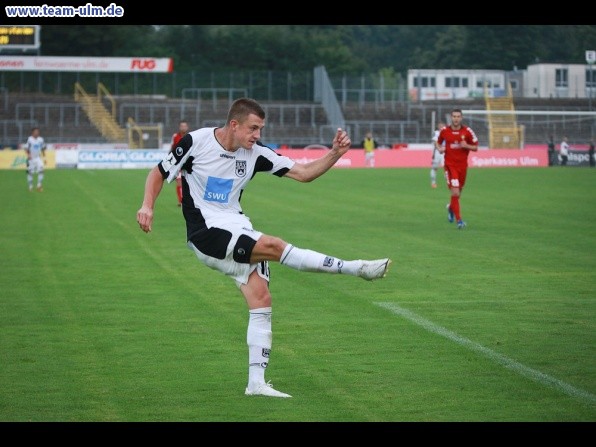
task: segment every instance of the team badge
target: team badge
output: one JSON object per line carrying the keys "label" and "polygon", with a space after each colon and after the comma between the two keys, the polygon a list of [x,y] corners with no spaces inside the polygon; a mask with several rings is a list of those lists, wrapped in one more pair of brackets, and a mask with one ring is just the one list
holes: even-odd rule
{"label": "team badge", "polygon": [[247,163],[245,160],[236,160],[236,175],[239,177],[243,177],[246,175]]}
{"label": "team badge", "polygon": [[176,146],[175,152],[176,150],[176,154],[179,158],[180,157],[183,155],[183,148],[179,146],[177,148]]}

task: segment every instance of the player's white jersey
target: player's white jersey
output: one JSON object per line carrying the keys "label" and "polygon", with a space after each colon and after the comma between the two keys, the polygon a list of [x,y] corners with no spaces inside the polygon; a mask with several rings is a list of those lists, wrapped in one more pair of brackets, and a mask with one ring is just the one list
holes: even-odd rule
{"label": "player's white jersey", "polygon": [[248,183],[257,172],[264,172],[281,177],[294,166],[295,162],[290,158],[282,156],[265,146],[254,144],[252,149],[239,148],[236,152],[226,151],[215,138],[215,127],[197,129],[185,135],[174,149],[165,156],[158,166],[163,177],[169,183],[175,180],[178,172],[182,170],[183,196],[183,210],[187,225],[188,236],[206,227],[221,226],[246,219],[242,212],[240,201],[242,194]]}
{"label": "player's white jersey", "polygon": [[434,131],[432,138],[433,147],[432,160],[432,166],[433,168],[442,167],[444,166],[444,153],[439,152],[436,148],[434,143],[438,142],[438,138],[440,131],[440,129],[438,129]]}
{"label": "player's white jersey", "polygon": [[27,147],[30,153],[32,159],[39,158],[41,157],[41,153],[43,148],[45,147],[45,143],[43,137],[39,136],[37,137],[29,136],[27,142]]}

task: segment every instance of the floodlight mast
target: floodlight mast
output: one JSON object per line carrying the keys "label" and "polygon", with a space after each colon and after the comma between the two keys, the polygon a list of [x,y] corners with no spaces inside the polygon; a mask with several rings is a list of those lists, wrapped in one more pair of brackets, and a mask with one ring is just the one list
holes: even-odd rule
{"label": "floodlight mast", "polygon": [[590,70],[590,75],[589,84],[587,82],[586,85],[587,87],[589,85],[589,110],[592,111],[592,97],[595,85],[592,68],[594,63],[596,62],[596,51],[592,50],[586,50],[585,54],[586,58],[586,62],[589,64]]}

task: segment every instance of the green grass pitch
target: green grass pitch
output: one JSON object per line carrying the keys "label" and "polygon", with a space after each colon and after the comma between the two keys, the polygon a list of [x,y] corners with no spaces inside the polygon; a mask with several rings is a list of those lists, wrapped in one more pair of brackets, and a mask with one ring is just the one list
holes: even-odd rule
{"label": "green grass pitch", "polygon": [[185,226],[172,184],[166,184],[157,204],[153,233],[142,233],[135,220],[142,199],[146,170],[47,170],[42,193],[28,191],[24,171],[0,171],[2,210],[0,217],[0,421],[197,422],[594,422],[596,418],[596,169],[555,167],[470,169],[461,204],[468,227],[460,231],[446,219],[447,188],[430,189],[429,169],[334,169],[310,184],[259,174],[245,192],[242,203],[256,228],[302,247],[346,259],[391,257],[394,261],[386,279],[370,282],[354,277],[301,272],[271,263],[273,306],[273,348],[266,376],[278,390],[294,395],[290,400],[244,396],[247,377],[247,306],[232,280],[200,264],[185,244]]}

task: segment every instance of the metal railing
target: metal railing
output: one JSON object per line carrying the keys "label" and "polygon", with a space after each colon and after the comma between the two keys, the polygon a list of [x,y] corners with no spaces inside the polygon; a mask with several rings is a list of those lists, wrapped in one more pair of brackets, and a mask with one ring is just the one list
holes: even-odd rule
{"label": "metal railing", "polygon": [[5,120],[0,120],[0,129],[2,129],[2,136],[0,142],[0,150],[7,146],[12,146],[16,148],[20,145],[25,143],[28,137],[31,133],[31,129],[34,127],[38,127],[38,122],[35,120],[28,120],[9,119]]}
{"label": "metal railing", "polygon": [[[73,102],[48,102],[47,96],[42,96],[46,101],[34,102],[34,95],[25,95],[27,102],[18,102],[19,96],[6,92],[8,110],[3,114],[0,129],[0,143],[12,145],[24,143],[33,125],[41,126],[44,138],[50,143],[95,142],[107,142],[93,127],[82,110],[81,105]],[[381,112],[376,112],[374,103],[365,103],[361,112],[354,113],[351,120],[347,112],[345,124],[355,144],[359,144],[366,129],[371,128],[379,141],[388,145],[394,143],[428,143],[432,134],[432,113],[443,119],[448,119],[453,102],[403,105],[398,112],[391,113],[386,106]],[[518,124],[524,126],[524,144],[545,144],[549,134],[553,134],[557,139],[564,134],[568,135],[571,144],[584,144],[596,135],[596,118],[574,102],[558,106],[552,100],[542,105],[516,105]],[[328,123],[326,114],[321,105],[313,102],[279,103],[262,102],[267,114],[267,121],[264,133],[269,141],[295,147],[312,144],[330,144],[336,127]],[[180,119],[186,119],[194,129],[206,125],[224,125],[228,105],[227,100],[219,100],[216,111],[212,111],[212,101],[205,109],[204,101],[163,99],[148,102],[146,97],[137,102],[129,96],[124,103],[116,96],[118,117],[132,116],[136,121],[153,125],[163,123],[164,129],[174,132]],[[485,111],[484,103],[476,102],[458,104],[464,111],[464,122],[473,128],[483,145],[488,145],[488,123],[485,116],[472,114],[472,110]],[[349,102],[346,110],[360,110],[360,104]],[[121,121],[120,126],[125,127],[126,123]]]}
{"label": "metal railing", "polygon": [[[81,114],[86,120],[86,116],[82,113],[82,108],[80,104],[68,103],[17,103],[15,106],[15,120],[22,120],[36,121],[38,125],[47,126],[54,125],[63,126],[67,124],[77,126],[81,125]],[[66,116],[69,117],[67,122]],[[67,112],[71,109],[71,113]]]}

